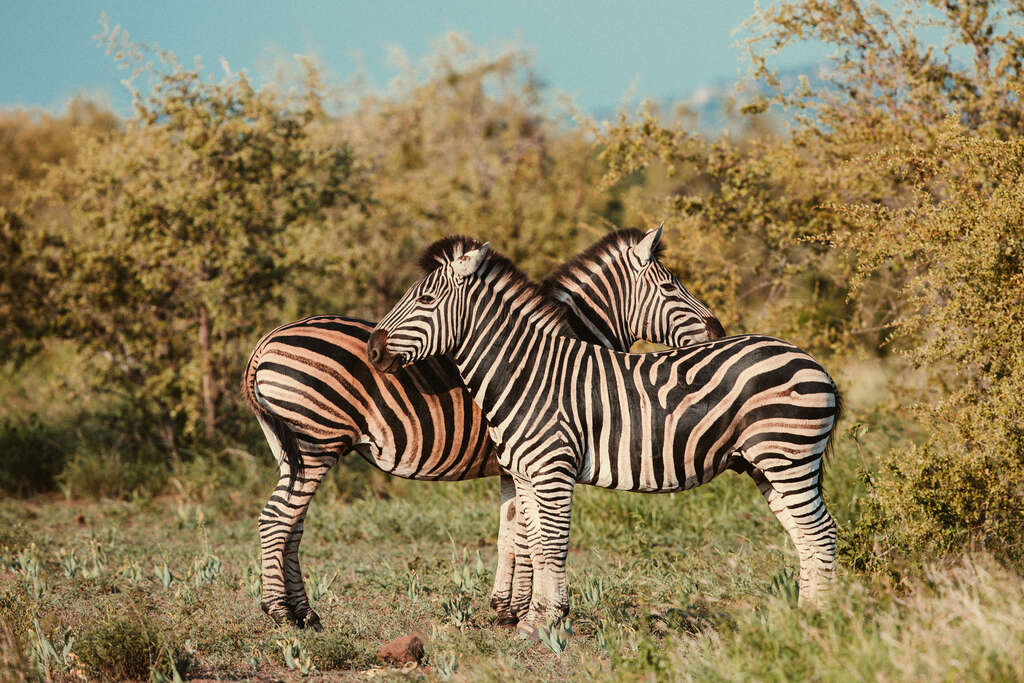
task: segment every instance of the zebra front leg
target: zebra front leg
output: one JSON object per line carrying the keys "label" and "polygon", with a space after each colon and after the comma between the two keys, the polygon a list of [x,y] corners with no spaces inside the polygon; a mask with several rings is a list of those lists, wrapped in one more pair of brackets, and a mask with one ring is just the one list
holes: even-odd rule
{"label": "zebra front leg", "polygon": [[490,605],[497,613],[499,623],[515,623],[516,618],[512,610],[512,602],[514,578],[517,567],[516,548],[517,532],[515,496],[515,485],[510,475],[500,474],[501,500],[499,514],[499,527],[497,543],[497,552],[498,556],[493,589],[491,594]]}
{"label": "zebra front leg", "polygon": [[[533,598],[528,613],[520,620],[519,631],[532,635],[540,625],[555,626],[569,613],[565,570],[571,515],[572,496],[576,478],[561,467],[532,476],[527,492],[529,542],[534,560]],[[538,565],[538,555],[543,564]],[[541,549],[537,553],[538,542]]]}
{"label": "zebra front leg", "polygon": [[798,602],[800,606],[817,605],[834,582],[836,525],[826,508],[821,492],[820,459],[793,469],[763,472],[755,469],[751,474],[770,507],[789,534],[797,550],[800,563]]}
{"label": "zebra front leg", "polygon": [[529,565],[532,569],[529,593],[524,597],[522,589],[515,591],[518,600],[526,603],[526,609],[519,607],[517,631],[521,636],[536,637],[537,627],[544,624],[543,615],[546,611],[545,566],[539,512],[531,482],[527,479],[516,476],[515,481],[516,492],[517,530],[516,536],[517,554],[517,569],[523,552],[529,555]]}

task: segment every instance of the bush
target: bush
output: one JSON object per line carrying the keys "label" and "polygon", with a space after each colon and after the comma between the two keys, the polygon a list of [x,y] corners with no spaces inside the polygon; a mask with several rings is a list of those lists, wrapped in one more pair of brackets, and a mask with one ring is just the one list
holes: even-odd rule
{"label": "bush", "polygon": [[109,411],[101,414],[78,413],[56,418],[32,413],[26,416],[14,415],[0,421],[0,493],[22,496],[62,488],[68,496],[125,497],[139,490],[158,495],[164,489],[174,456],[160,447],[161,440],[137,414],[126,408],[120,412]]}
{"label": "bush", "polygon": [[[271,88],[255,89],[242,72],[215,83],[202,78],[199,67],[185,69],[172,55],[133,44],[117,29],[109,33],[110,48],[124,61],[153,78],[152,91],[135,97],[136,115],[123,130],[98,139],[86,138],[72,161],[50,167],[41,182],[20,200],[17,226],[27,220],[55,265],[39,276],[49,278],[43,303],[50,312],[48,333],[67,338],[106,361],[98,385],[128,399],[136,413],[162,433],[166,448],[172,451],[224,437],[216,431],[232,425],[228,417],[242,407],[234,392],[248,349],[270,322],[266,316],[283,302],[284,284],[297,272],[322,271],[332,252],[300,249],[299,242],[325,229],[325,210],[363,202],[363,190],[350,148],[340,140],[323,143],[313,139],[323,115],[317,73],[309,66],[301,95],[284,95]],[[147,71],[146,60],[155,57],[163,63],[162,71]]]}
{"label": "bush", "polygon": [[304,633],[300,639],[303,646],[309,653],[313,663],[319,671],[323,671],[354,668],[358,666],[367,666],[374,661],[372,653],[366,651],[347,640],[340,633],[327,631],[319,633]]}
{"label": "bush", "polygon": [[26,416],[10,416],[0,421],[0,492],[6,495],[23,495],[53,489],[70,451],[68,434],[43,423],[37,414]]}
{"label": "bush", "polygon": [[[1006,140],[976,134],[952,119],[941,127],[935,141],[867,159],[876,172],[890,171],[907,179],[911,187],[899,208],[862,204],[841,209],[854,219],[855,230],[833,236],[835,244],[855,258],[858,275],[869,275],[895,261],[906,271],[900,315],[894,322],[894,337],[912,363],[926,370],[938,392],[934,400],[918,408],[924,421],[933,426],[930,438],[916,449],[889,455],[874,481],[878,519],[887,529],[879,538],[901,554],[950,553],[969,545],[980,546],[1002,559],[1024,562],[1024,411],[1020,398],[1024,390],[1024,200],[1019,181],[1024,174],[1024,136]],[[854,279],[854,296],[863,285],[864,277]]]}
{"label": "bush", "polygon": [[158,495],[165,491],[169,473],[169,461],[155,462],[129,455],[126,450],[107,450],[102,448],[78,453],[68,461],[57,479],[68,497],[126,498],[136,493],[148,496]]}
{"label": "bush", "polygon": [[190,658],[185,651],[176,645],[166,641],[158,627],[142,616],[110,617],[93,626],[87,628],[76,640],[74,649],[87,671],[94,676],[110,680],[137,679],[149,678],[152,670],[170,671],[172,665],[182,674],[187,673],[190,663]]}
{"label": "bush", "polygon": [[[885,344],[930,376],[925,398],[906,391],[904,402],[932,432],[917,448],[879,455],[882,466],[868,475],[873,493],[845,548],[860,566],[878,567],[980,545],[1003,559],[1020,562],[1024,541],[1024,451],[1021,447],[1021,395],[1024,390],[1024,212],[1024,113],[1018,92],[1024,52],[1015,24],[1024,18],[1024,8],[980,2],[935,4],[910,1],[904,13],[858,2],[797,0],[771,6],[752,22],[755,74],[796,117],[790,135],[736,143],[728,139],[711,142],[662,122],[649,108],[637,122],[624,117],[602,137],[607,184],[641,174],[664,189],[661,193],[638,189],[626,195],[627,206],[674,214],[698,247],[691,270],[700,291],[732,329],[776,333],[825,356]],[[812,38],[835,48],[832,67],[823,84],[786,89],[768,63],[773,50]],[[936,51],[916,38],[923,30],[944,32],[949,48]]]}

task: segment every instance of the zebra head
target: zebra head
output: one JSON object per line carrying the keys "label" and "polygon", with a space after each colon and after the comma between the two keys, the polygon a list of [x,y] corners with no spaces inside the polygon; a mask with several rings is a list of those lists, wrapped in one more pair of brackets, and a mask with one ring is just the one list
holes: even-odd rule
{"label": "zebra head", "polygon": [[648,231],[628,252],[634,272],[634,288],[631,296],[627,297],[628,306],[626,316],[631,331],[637,338],[678,347],[684,346],[690,343],[716,339],[725,335],[722,325],[709,309],[682,285],[669,269],[660,262],[659,257],[663,250],[661,243],[663,224],[655,230]]}
{"label": "zebra head", "polygon": [[634,228],[611,233],[549,276],[543,284],[547,297],[566,306],[566,321],[577,337],[625,352],[639,339],[676,347],[719,338],[725,335],[722,325],[709,309],[684,287],[659,258],[664,249],[661,241],[663,225],[644,233]]}
{"label": "zebra head", "polygon": [[[489,251],[489,243],[483,244],[464,238],[452,238],[435,243],[424,255],[420,263],[428,270],[402,297],[391,310],[375,327],[368,342],[368,359],[381,372],[393,372],[404,365],[450,351],[458,341],[467,310],[464,284],[466,279],[474,274],[485,260]],[[441,248],[447,248],[448,253],[443,254]]]}

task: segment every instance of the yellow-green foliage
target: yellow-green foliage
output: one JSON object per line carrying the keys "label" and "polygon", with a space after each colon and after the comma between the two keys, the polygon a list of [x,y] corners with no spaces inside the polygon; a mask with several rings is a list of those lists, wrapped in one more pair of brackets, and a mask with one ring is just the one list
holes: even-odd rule
{"label": "yellow-green foliage", "polygon": [[315,72],[308,72],[302,97],[283,97],[271,90],[255,90],[243,74],[217,82],[203,81],[197,69],[185,69],[166,55],[167,68],[156,77],[153,93],[136,98],[136,116],[123,130],[105,138],[84,140],[74,160],[53,168],[25,201],[22,212],[53,243],[41,251],[52,255],[53,269],[44,275],[48,290],[37,304],[46,308],[53,332],[106,355],[109,361],[102,388],[126,394],[173,451],[177,439],[203,433],[211,440],[225,413],[234,409],[240,362],[254,339],[271,323],[270,313],[280,301],[291,272],[321,268],[324,253],[297,248],[298,240],[321,228],[325,209],[358,201],[362,193],[349,149],[343,144],[323,145],[312,142],[310,130],[321,115]]}
{"label": "yellow-green foliage", "polygon": [[[900,292],[902,303],[893,330],[912,362],[926,369],[938,389],[935,400],[922,411],[932,433],[927,443],[905,452],[892,452],[875,478],[877,518],[865,518],[864,525],[881,532],[892,526],[913,551],[957,548],[970,541],[1016,561],[1024,558],[1024,403],[1020,400],[1024,387],[1024,138],[999,139],[985,134],[974,134],[952,119],[937,134],[934,146],[884,150],[869,161],[878,174],[890,173],[907,179],[910,190],[898,209],[876,204],[848,206],[841,209],[853,219],[854,230],[835,235],[835,245],[855,256],[858,274],[873,273],[885,264],[897,262],[907,274]],[[859,277],[854,280],[853,297],[866,285]]]}
{"label": "yellow-green foliage", "polygon": [[45,174],[46,166],[74,156],[79,138],[104,134],[116,129],[120,122],[106,107],[81,97],[74,97],[63,115],[55,116],[41,112],[20,109],[0,113],[0,205],[9,201],[16,181],[37,180]]}
{"label": "yellow-green foliage", "polygon": [[491,240],[531,275],[540,276],[603,233],[601,221],[614,197],[601,193],[595,185],[600,173],[583,132],[560,126],[540,104],[540,96],[524,55],[513,51],[489,56],[455,34],[438,44],[436,54],[401,71],[388,96],[368,95],[353,103],[354,113],[338,117],[324,134],[350,141],[359,160],[366,166],[373,199],[365,213],[347,214],[328,245],[341,259],[338,277],[331,282],[332,298],[345,312],[374,319],[386,312],[416,274],[415,260],[426,243],[455,232]]}
{"label": "yellow-green foliage", "polygon": [[154,624],[141,615],[126,617],[111,616],[88,627],[77,641],[75,650],[85,670],[93,677],[122,680],[127,679],[138,680],[149,676],[152,670],[170,671],[172,666],[182,674],[187,672],[188,659],[182,651],[172,652],[173,645],[165,642]]}

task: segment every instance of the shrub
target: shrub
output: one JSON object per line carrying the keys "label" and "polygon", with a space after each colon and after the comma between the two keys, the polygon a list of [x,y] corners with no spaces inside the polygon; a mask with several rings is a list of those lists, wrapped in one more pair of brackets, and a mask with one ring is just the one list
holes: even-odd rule
{"label": "shrub", "polygon": [[44,424],[37,414],[26,416],[10,416],[0,421],[0,491],[7,495],[22,495],[54,488],[57,476],[62,470],[70,448],[66,434]]}
{"label": "shrub", "polygon": [[[933,144],[894,150],[867,160],[878,173],[887,171],[907,177],[911,185],[903,206],[855,205],[841,209],[854,219],[855,230],[834,235],[835,244],[855,257],[858,275],[870,274],[896,261],[907,270],[900,315],[894,322],[894,336],[911,362],[927,371],[939,391],[933,401],[921,407],[922,419],[933,426],[930,438],[918,448],[888,455],[874,481],[878,519],[889,531],[880,537],[905,552],[954,552],[968,544],[980,546],[1002,558],[1017,562],[1024,559],[1024,410],[1019,397],[1024,393],[1024,202],[1019,183],[1024,175],[1024,137],[1005,140],[971,133],[963,124],[952,120],[945,123]],[[865,278],[854,279],[855,296]]]}
{"label": "shrub", "polygon": [[357,666],[365,666],[375,661],[371,653],[362,649],[343,637],[339,632],[327,632],[304,634],[300,641],[309,653],[313,664],[321,671],[355,668]]}
{"label": "shrub", "polygon": [[[860,566],[881,567],[893,559],[952,552],[977,543],[1004,559],[1021,561],[1024,542],[1024,451],[1021,447],[1021,393],[1024,389],[1024,230],[1024,117],[1018,92],[1024,49],[1013,23],[1024,17],[1021,7],[976,2],[935,4],[910,1],[903,12],[851,1],[796,0],[771,6],[752,22],[754,72],[796,116],[789,136],[736,143],[726,138],[712,143],[661,121],[649,108],[637,122],[623,118],[603,136],[606,184],[643,173],[667,190],[660,195],[639,191],[626,195],[628,204],[674,214],[700,248],[692,266],[698,292],[742,328],[785,336],[822,354],[885,344],[929,374],[928,394],[917,404],[920,419],[931,427],[931,435],[914,449],[882,455],[882,467],[869,474],[874,493],[845,548]],[[809,38],[834,47],[833,67],[822,84],[786,89],[769,64],[772,51]],[[918,38],[923,30],[943,33],[950,47],[937,51]],[[906,394],[907,407],[921,397]]]}
{"label": "shrub", "polygon": [[[296,242],[323,228],[324,210],[362,201],[362,191],[350,148],[341,142],[319,144],[312,135],[323,115],[316,71],[308,68],[302,95],[283,95],[271,88],[255,89],[243,73],[229,75],[221,82],[204,81],[198,68],[184,69],[171,54],[145,49],[114,28],[106,37],[120,58],[153,78],[152,92],[135,96],[136,115],[123,130],[100,139],[87,138],[72,161],[51,167],[37,188],[22,200],[22,212],[47,239],[56,264],[45,303],[54,312],[50,330],[107,359],[99,385],[128,398],[148,423],[159,426],[167,450],[215,439],[217,429],[231,424],[224,416],[241,406],[233,392],[247,351],[269,321],[253,311],[269,312],[283,301],[283,285],[295,271],[319,270],[331,252],[298,250]],[[144,64],[155,52],[164,70],[148,72]]]}
{"label": "shrub", "polygon": [[137,493],[150,496],[164,492],[169,472],[168,463],[131,455],[127,450],[91,450],[75,454],[63,468],[57,479],[68,497],[125,498]]}
{"label": "shrub", "polygon": [[115,680],[148,678],[154,668],[170,670],[172,664],[182,674],[187,673],[191,660],[186,652],[175,644],[168,642],[156,625],[142,617],[136,615],[125,617],[110,617],[86,629],[76,640],[74,649],[86,669],[94,676]]}

